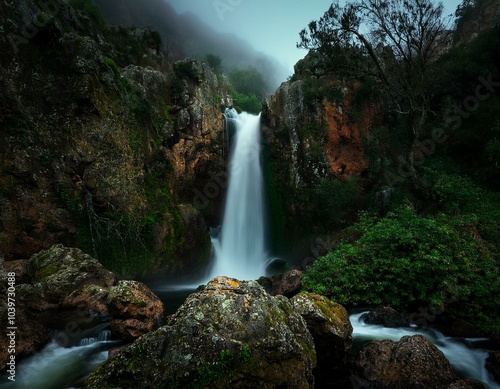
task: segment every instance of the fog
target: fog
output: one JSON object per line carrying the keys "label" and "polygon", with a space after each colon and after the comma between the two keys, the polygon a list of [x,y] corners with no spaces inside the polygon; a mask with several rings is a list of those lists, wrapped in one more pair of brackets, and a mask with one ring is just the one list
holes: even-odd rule
{"label": "fog", "polygon": [[[296,47],[300,31],[307,26],[310,21],[319,19],[331,4],[331,0],[119,0],[95,0],[111,23],[129,26],[152,26],[162,34],[167,54],[173,59],[187,57],[203,60],[207,54],[215,54],[222,58],[222,64],[226,72],[236,68],[254,67],[262,73],[269,85],[268,93],[272,93],[280,83],[293,74],[293,67],[296,62],[305,56],[307,52]],[[449,0],[444,2],[447,14],[453,13],[461,0]]]}

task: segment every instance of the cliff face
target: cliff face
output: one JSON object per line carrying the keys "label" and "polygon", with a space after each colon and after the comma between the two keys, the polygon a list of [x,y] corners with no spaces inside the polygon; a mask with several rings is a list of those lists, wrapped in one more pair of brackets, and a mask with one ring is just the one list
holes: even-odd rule
{"label": "cliff face", "polygon": [[462,46],[471,42],[477,35],[494,27],[500,24],[500,0],[477,0],[474,5],[467,6],[461,11],[462,15],[457,24],[454,42],[455,46]]}
{"label": "cliff face", "polygon": [[[265,101],[263,113],[263,137],[265,144],[265,162],[270,202],[269,207],[273,218],[285,227],[274,226],[276,234],[284,236],[284,245],[288,246],[296,241],[297,235],[310,234],[314,230],[321,230],[320,222],[316,220],[310,208],[317,207],[312,197],[325,180],[344,182],[351,179],[357,180],[367,174],[369,161],[365,148],[365,141],[369,137],[371,128],[379,123],[378,112],[373,101],[355,102],[353,97],[360,86],[343,85],[336,80],[326,76],[319,79],[310,76],[302,77],[299,72],[299,80],[284,82],[275,93]],[[317,91],[330,91],[326,95]]]}
{"label": "cliff face", "polygon": [[[139,272],[151,265],[163,265],[170,271],[196,267],[195,258],[207,258],[208,234],[204,214],[218,215],[218,199],[212,197],[210,210],[196,208],[192,205],[196,189],[211,181],[211,171],[224,171],[224,161],[221,147],[224,122],[221,106],[229,100],[226,91],[208,67],[191,59],[169,64],[158,53],[158,38],[154,31],[105,27],[60,0],[49,1],[43,6],[31,0],[2,2],[0,28],[0,91],[0,252],[7,260],[27,257],[56,243],[81,247],[120,272]],[[135,48],[134,55],[123,54],[130,46]]]}

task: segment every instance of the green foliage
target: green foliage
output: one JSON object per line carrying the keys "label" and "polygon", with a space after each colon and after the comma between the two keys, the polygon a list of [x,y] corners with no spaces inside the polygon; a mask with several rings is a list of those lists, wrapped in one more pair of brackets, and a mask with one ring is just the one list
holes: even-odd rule
{"label": "green foliage", "polygon": [[222,74],[223,70],[222,61],[221,57],[218,56],[213,54],[207,54],[205,61],[207,63],[217,76],[223,75]]}
{"label": "green foliage", "polygon": [[176,75],[180,78],[189,79],[199,83],[203,81],[203,76],[197,67],[195,62],[190,60],[183,60],[175,63],[173,67]]}
{"label": "green foliage", "polygon": [[241,344],[239,354],[236,354],[229,350],[224,350],[219,353],[219,356],[216,360],[204,363],[197,366],[194,372],[181,377],[179,377],[168,383],[168,388],[177,388],[200,389],[210,387],[220,381],[224,382],[223,387],[228,387],[231,378],[234,374],[238,364],[244,363],[249,361],[251,357],[251,352],[250,347],[246,344]]}
{"label": "green foliage", "polygon": [[318,260],[310,267],[304,277],[303,284],[306,290],[325,295],[340,303],[350,306],[375,305],[387,305],[404,310],[411,311],[422,305],[434,304],[440,306],[446,302],[453,301],[452,309],[454,314],[465,319],[477,319],[478,311],[484,314],[482,322],[477,324],[488,330],[500,330],[498,299],[500,288],[498,284],[499,266],[488,246],[469,232],[470,222],[462,219],[450,221],[447,216],[441,214],[434,217],[419,217],[410,207],[400,207],[381,219],[362,213],[360,221],[353,227],[363,235],[354,243],[344,243],[337,250]]}
{"label": "green foliage", "polygon": [[336,104],[340,104],[344,101],[345,95],[341,87],[339,86],[333,86],[328,84],[314,76],[310,76],[303,79],[303,87],[304,101],[311,107],[313,107],[315,103],[321,103],[325,98],[329,101]]}
{"label": "green foliage", "polygon": [[236,108],[242,111],[254,114],[259,114],[262,110],[262,101],[255,94],[247,95],[243,93],[240,93],[236,91],[232,91],[231,95],[234,101]]}
{"label": "green foliage", "polygon": [[359,207],[359,203],[361,199],[357,180],[351,179],[344,181],[326,178],[325,177],[311,193],[310,204],[314,214],[314,219],[321,223],[321,225],[327,228],[334,228],[346,224],[346,217],[353,214]]}
{"label": "green foliage", "polygon": [[115,77],[119,77],[119,71],[117,66],[114,60],[110,58],[105,58],[104,61],[111,69],[112,70]]}
{"label": "green foliage", "polygon": [[263,98],[267,91],[268,87],[266,82],[263,76],[257,69],[251,67],[244,69],[237,69],[230,72],[228,76],[229,79],[234,88],[240,93],[250,96],[254,95],[259,98]]}
{"label": "green foliage", "polygon": [[77,10],[83,11],[88,17],[98,25],[102,27],[106,24],[98,6],[91,0],[69,0],[69,5],[73,8]]}

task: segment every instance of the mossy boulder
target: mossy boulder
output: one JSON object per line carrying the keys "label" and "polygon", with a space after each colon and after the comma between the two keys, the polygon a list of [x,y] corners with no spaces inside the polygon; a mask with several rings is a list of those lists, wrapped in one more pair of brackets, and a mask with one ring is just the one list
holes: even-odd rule
{"label": "mossy boulder", "polygon": [[352,344],[352,326],[349,320],[349,316],[345,308],[341,305],[333,302],[327,298],[316,294],[302,292],[293,297],[291,301],[295,311],[303,317],[314,340],[317,356],[318,365],[314,376],[322,383],[328,382],[329,383],[333,380],[341,378],[347,374],[347,356]]}
{"label": "mossy boulder", "polygon": [[110,287],[115,283],[116,279],[113,273],[104,268],[96,259],[76,248],[69,248],[62,245],[54,245],[50,249],[41,251],[30,258],[27,271],[30,279],[33,284],[38,287],[42,295],[47,302],[57,304],[61,303],[69,296],[76,291],[80,291],[85,285],[99,285],[103,287]]}
{"label": "mossy boulder", "polygon": [[108,310],[113,319],[111,326],[112,331],[121,338],[128,341],[133,340],[156,328],[162,320],[163,314],[163,304],[159,298],[144,284],[137,281],[124,280],[118,282],[116,286],[111,287],[106,299]]}
{"label": "mossy boulder", "polygon": [[314,343],[302,317],[294,311],[292,304],[283,296],[270,297],[256,281],[241,281],[224,277],[217,277],[195,293],[189,296],[175,314],[169,317],[167,323],[154,332],[150,332],[122,350],[92,373],[85,384],[85,388],[209,388],[274,388],[278,387],[297,388],[313,388],[312,370],[316,363]]}

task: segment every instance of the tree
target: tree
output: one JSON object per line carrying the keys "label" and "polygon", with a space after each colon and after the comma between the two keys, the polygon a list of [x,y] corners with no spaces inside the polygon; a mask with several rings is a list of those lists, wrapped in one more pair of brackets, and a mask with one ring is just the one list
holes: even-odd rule
{"label": "tree", "polygon": [[223,71],[222,60],[220,56],[212,54],[207,54],[205,60],[205,62],[209,65],[216,75],[221,75]]}
{"label": "tree", "polygon": [[260,98],[264,97],[268,88],[263,76],[258,70],[252,67],[243,69],[241,68],[233,70],[229,75],[229,79],[231,83],[238,92],[243,93],[247,95],[251,95],[253,94]]}
{"label": "tree", "polygon": [[376,79],[390,98],[393,109],[403,120],[407,142],[406,149],[406,163],[410,170],[409,176],[416,178],[414,163],[414,150],[423,125],[431,110],[432,87],[435,71],[436,60],[448,46],[449,22],[443,18],[443,3],[434,4],[431,0],[361,0],[341,6],[337,0],[319,20],[310,22],[307,28],[301,31],[297,47],[311,50],[317,53],[328,63],[329,67],[343,77],[354,79],[366,76]]}

